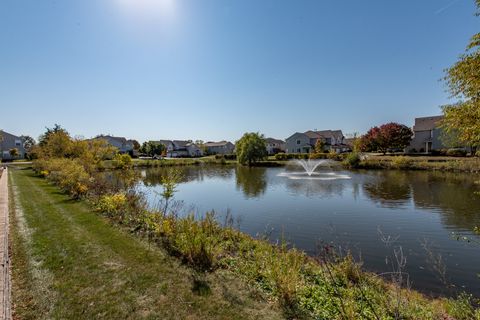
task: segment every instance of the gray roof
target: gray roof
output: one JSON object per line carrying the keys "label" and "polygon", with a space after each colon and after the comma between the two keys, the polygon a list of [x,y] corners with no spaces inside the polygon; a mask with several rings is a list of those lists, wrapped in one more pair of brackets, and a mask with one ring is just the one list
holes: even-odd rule
{"label": "gray roof", "polygon": [[182,148],[187,147],[185,146],[191,142],[192,141],[177,140],[173,140],[173,143],[178,147]]}
{"label": "gray roof", "polygon": [[171,143],[173,142],[170,140],[158,140],[156,141],[152,141],[150,142],[158,143],[162,144],[166,146]]}
{"label": "gray roof", "polygon": [[107,135],[100,135],[95,138],[96,139],[110,139],[118,141],[120,143],[125,144],[127,143],[127,139],[124,137],[118,137]]}
{"label": "gray roof", "polygon": [[271,138],[267,138],[265,139],[267,143],[274,144],[284,144],[285,142],[285,141],[278,139]]}
{"label": "gray roof", "polygon": [[228,144],[232,144],[233,145],[231,142],[227,141],[222,141],[218,142],[208,142],[204,144],[207,147],[213,147],[220,146],[224,146]]}
{"label": "gray roof", "polygon": [[438,127],[439,126],[439,122],[443,119],[443,116],[429,116],[431,117],[427,117],[415,118],[415,124],[413,128],[414,131],[427,131],[432,130]]}
{"label": "gray roof", "polygon": [[334,137],[336,139],[342,138],[343,136],[343,134],[341,130],[328,130],[314,131],[310,130],[304,133],[311,139],[326,138],[330,138]]}

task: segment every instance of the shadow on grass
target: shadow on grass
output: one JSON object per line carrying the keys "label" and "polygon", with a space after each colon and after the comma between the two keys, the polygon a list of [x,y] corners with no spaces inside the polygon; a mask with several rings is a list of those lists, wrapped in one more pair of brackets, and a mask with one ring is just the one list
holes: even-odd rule
{"label": "shadow on grass", "polygon": [[211,290],[210,286],[206,280],[204,279],[204,275],[197,275],[193,274],[192,292],[193,292],[198,295],[203,296],[208,296],[211,294]]}

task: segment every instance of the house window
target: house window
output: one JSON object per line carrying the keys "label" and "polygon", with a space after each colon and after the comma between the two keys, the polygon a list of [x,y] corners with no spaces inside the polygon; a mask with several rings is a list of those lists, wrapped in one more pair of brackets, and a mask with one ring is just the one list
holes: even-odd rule
{"label": "house window", "polygon": [[298,146],[299,145],[301,144],[301,140],[297,140],[296,142]]}
{"label": "house window", "polygon": [[301,149],[299,147],[297,150],[297,153],[301,153]]}
{"label": "house window", "polygon": [[15,145],[17,146],[21,146],[21,140],[15,140]]}
{"label": "house window", "polygon": [[433,138],[433,130],[430,130],[430,138]]}

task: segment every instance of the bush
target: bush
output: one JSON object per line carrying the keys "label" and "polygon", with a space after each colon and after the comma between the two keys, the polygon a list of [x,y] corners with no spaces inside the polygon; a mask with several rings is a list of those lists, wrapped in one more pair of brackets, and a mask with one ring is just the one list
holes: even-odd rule
{"label": "bush", "polygon": [[476,157],[480,157],[480,150],[476,151],[475,155]]}
{"label": "bush", "polygon": [[392,163],[394,167],[401,169],[405,169],[410,168],[413,162],[412,160],[407,157],[403,156],[397,156],[392,159]]}
{"label": "bush", "polygon": [[58,159],[43,160],[39,160],[34,163],[34,168],[36,172],[47,178],[51,181],[60,186],[61,189],[69,194],[74,198],[77,199],[85,195],[89,191],[89,187],[92,182],[90,175],[85,170],[81,163],[77,159],[57,158]]}
{"label": "bush", "polygon": [[114,168],[119,169],[126,169],[131,167],[132,165],[132,160],[129,154],[116,154],[113,159],[113,164]]}
{"label": "bush", "polygon": [[283,161],[297,159],[308,159],[314,154],[304,153],[287,153],[289,154],[283,153],[279,153],[275,155],[275,160],[279,161]]}
{"label": "bush", "polygon": [[343,165],[350,168],[357,168],[360,163],[360,157],[358,153],[349,153],[343,161]]}
{"label": "bush", "polygon": [[126,207],[127,201],[127,196],[123,193],[116,193],[114,194],[101,196],[98,202],[96,209],[100,212],[104,213],[108,215],[114,215],[120,213]]}
{"label": "bush", "polygon": [[309,159],[327,159],[329,155],[328,153],[312,153],[309,155]]}
{"label": "bush", "polygon": [[216,154],[215,157],[216,160],[236,160],[237,158],[236,154]]}
{"label": "bush", "polygon": [[448,149],[446,154],[448,155],[446,156],[461,157],[465,157],[467,153],[466,150],[457,148],[451,148],[453,149]]}

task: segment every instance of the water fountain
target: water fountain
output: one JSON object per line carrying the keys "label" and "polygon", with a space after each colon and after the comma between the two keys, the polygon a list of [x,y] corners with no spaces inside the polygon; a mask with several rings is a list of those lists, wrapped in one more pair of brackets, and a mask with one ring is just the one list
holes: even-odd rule
{"label": "water fountain", "polygon": [[[298,179],[321,180],[331,180],[346,179],[350,179],[350,176],[334,172],[331,168],[332,160],[317,160],[311,159],[305,160],[303,159],[299,159],[291,162],[298,166],[300,166],[305,170],[300,172],[296,172],[286,171],[279,174],[279,176],[284,176],[290,179]],[[327,172],[315,171],[322,166],[322,167],[327,166],[331,170]]]}

